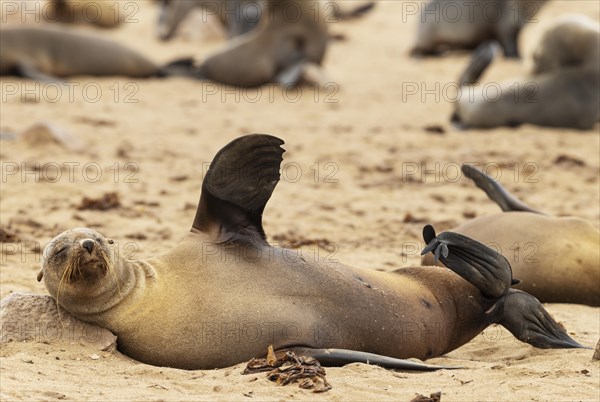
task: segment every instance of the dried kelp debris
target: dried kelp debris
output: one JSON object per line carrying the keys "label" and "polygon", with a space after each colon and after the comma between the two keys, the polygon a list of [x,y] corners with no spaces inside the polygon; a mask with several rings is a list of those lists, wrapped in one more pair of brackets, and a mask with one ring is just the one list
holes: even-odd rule
{"label": "dried kelp debris", "polygon": [[267,359],[251,359],[244,370],[242,374],[251,374],[261,372],[267,372],[267,379],[283,386],[292,383],[298,382],[300,387],[304,389],[311,389],[317,393],[326,392],[332,388],[325,378],[325,370],[317,360],[311,357],[299,356],[292,352],[288,351],[280,357],[275,356],[272,345],[268,347]]}
{"label": "dried kelp debris", "polygon": [[99,198],[93,199],[95,198],[84,197],[78,207],[79,210],[93,210],[106,211],[112,209],[117,208],[121,206],[120,199],[118,193],[114,192],[109,192],[104,194]]}
{"label": "dried kelp debris", "polygon": [[409,402],[440,402],[441,400],[441,392],[438,392],[430,394],[430,398],[423,395],[419,394],[413,399]]}

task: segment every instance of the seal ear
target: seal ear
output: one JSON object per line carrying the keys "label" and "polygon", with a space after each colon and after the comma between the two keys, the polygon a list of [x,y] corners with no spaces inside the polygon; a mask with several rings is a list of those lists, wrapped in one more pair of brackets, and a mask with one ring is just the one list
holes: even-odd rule
{"label": "seal ear", "polygon": [[542,213],[529,207],[510,193],[497,181],[493,179],[480,170],[468,164],[463,164],[461,168],[462,171],[465,176],[473,181],[476,185],[478,187],[486,193],[491,200],[498,204],[503,211],[516,211],[529,212],[538,214],[542,214]]}
{"label": "seal ear", "polygon": [[284,150],[280,147],[284,142],[277,137],[260,134],[253,134],[236,139],[219,151],[213,160],[204,179],[201,196],[196,215],[192,226],[195,229],[212,235],[217,243],[233,241],[266,242],[266,238],[262,225],[262,213],[280,178],[280,167]]}

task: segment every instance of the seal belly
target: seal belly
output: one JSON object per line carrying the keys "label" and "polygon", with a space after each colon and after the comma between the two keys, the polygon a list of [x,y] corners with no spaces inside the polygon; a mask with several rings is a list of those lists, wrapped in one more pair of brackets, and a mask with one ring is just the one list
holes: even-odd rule
{"label": "seal belly", "polygon": [[[295,251],[264,248],[255,261],[246,253],[242,255],[221,250],[216,254],[202,256],[195,235],[190,235],[190,241],[185,241],[173,250],[150,261],[157,271],[156,282],[149,285],[131,316],[125,319],[131,327],[119,340],[119,347],[126,354],[147,363],[191,369],[229,366],[264,354],[269,344],[279,349],[298,346],[360,350],[400,358],[414,357],[424,359],[442,354],[468,341],[485,327],[482,318],[486,306],[481,305],[477,289],[449,270],[426,268],[403,269],[395,273],[386,273],[337,265],[309,264],[302,260],[290,261]],[[141,333],[146,342],[138,338]],[[464,330],[473,324],[472,330]]]}

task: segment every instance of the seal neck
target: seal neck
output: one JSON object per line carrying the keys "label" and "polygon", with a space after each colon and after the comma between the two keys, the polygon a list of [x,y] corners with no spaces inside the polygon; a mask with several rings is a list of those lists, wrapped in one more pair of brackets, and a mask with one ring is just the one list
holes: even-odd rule
{"label": "seal neck", "polygon": [[64,308],[84,321],[98,321],[99,316],[112,315],[120,306],[136,297],[136,295],[143,293],[146,285],[146,280],[156,276],[154,268],[148,263],[140,260],[132,261],[119,259],[113,271],[108,273],[103,283],[97,285],[90,291],[84,292],[80,292],[78,297],[69,297],[69,306]]}

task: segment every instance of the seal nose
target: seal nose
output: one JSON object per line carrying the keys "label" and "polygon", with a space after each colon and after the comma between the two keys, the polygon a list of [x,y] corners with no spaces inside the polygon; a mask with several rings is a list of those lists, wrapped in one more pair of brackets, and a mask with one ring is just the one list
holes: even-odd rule
{"label": "seal nose", "polygon": [[94,246],[94,241],[89,239],[88,240],[84,240],[81,244],[83,248],[87,250],[89,254],[91,254],[93,250]]}

